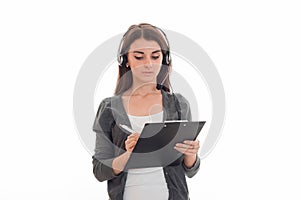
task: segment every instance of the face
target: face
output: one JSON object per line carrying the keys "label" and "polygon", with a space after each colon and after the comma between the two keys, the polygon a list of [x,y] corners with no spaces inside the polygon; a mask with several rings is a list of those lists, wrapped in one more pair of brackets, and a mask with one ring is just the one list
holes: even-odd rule
{"label": "face", "polygon": [[129,51],[127,55],[128,57],[128,63],[130,67],[132,72],[133,80],[136,81],[143,83],[150,82],[156,82],[156,78],[159,72],[161,67],[163,54],[162,55],[161,49],[158,43],[157,42],[152,40],[150,41],[143,39],[136,39],[131,45],[129,49]]}

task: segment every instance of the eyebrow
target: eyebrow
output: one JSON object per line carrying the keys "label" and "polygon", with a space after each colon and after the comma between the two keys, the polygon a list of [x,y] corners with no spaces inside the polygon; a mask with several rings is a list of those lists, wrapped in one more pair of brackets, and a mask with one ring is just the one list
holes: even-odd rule
{"label": "eyebrow", "polygon": [[[145,54],[143,53],[145,52],[139,51],[133,51],[133,53]],[[153,54],[154,53],[161,52],[161,50],[156,50],[151,53]]]}

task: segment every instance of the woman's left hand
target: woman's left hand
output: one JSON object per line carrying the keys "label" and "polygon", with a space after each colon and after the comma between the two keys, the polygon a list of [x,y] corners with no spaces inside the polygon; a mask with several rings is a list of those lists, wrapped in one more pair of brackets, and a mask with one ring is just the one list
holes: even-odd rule
{"label": "woman's left hand", "polygon": [[174,148],[175,149],[180,152],[184,154],[184,163],[186,167],[191,168],[195,163],[197,159],[197,154],[199,150],[200,146],[200,144],[199,140],[191,141],[192,140],[187,140],[182,143],[177,143]]}
{"label": "woman's left hand", "polygon": [[200,147],[200,145],[199,140],[191,141],[193,140],[187,140],[182,143],[177,143],[174,148],[178,151],[182,153],[187,156],[197,155],[195,154],[197,154]]}

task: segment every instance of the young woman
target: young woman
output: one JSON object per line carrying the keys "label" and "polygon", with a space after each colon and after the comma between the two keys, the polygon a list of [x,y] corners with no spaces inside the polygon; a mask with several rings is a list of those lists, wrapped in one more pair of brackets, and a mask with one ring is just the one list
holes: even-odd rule
{"label": "young woman", "polygon": [[[172,93],[169,77],[171,70],[171,61],[169,45],[166,35],[161,29],[149,24],[142,23],[142,24],[131,26],[124,35],[121,42],[118,54],[119,70],[119,74],[114,96],[106,98],[101,102],[94,122],[93,129],[96,133],[96,142],[95,153],[93,157],[93,172],[96,178],[100,181],[107,181],[108,185],[108,193],[111,200],[165,200],[169,199],[176,200],[189,200],[188,189],[185,176],[192,177],[196,174],[200,166],[200,160],[197,153],[200,147],[198,140],[192,141],[184,141],[175,145],[175,149],[183,154],[180,158],[164,167],[152,167],[124,170],[127,162],[137,142],[144,125],[147,122],[162,122],[166,120],[191,120],[191,114],[188,101],[181,95]],[[123,124],[133,129],[135,133],[129,135],[120,129],[119,124]]]}

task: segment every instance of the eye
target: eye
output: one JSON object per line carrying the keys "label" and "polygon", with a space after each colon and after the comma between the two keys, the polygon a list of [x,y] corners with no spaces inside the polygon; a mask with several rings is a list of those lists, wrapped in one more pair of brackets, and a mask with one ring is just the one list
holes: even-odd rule
{"label": "eye", "polygon": [[135,56],[134,55],[135,59],[140,60],[144,58],[140,56],[139,56]]}
{"label": "eye", "polygon": [[159,58],[161,56],[157,55],[159,56],[153,56],[151,57],[155,60]]}

